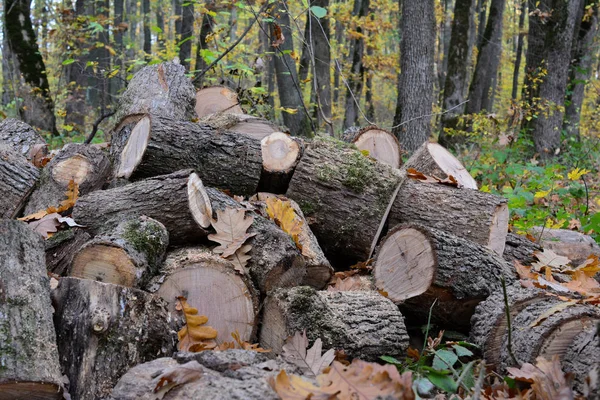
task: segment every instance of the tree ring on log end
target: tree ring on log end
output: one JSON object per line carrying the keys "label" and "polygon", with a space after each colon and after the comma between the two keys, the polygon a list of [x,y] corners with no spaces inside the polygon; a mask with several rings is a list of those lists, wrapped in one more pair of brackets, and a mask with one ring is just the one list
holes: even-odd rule
{"label": "tree ring on log end", "polygon": [[76,184],[80,185],[86,181],[89,173],[94,169],[88,158],[82,155],[77,154],[58,163],[52,170],[52,177],[54,181],[66,187],[72,179]]}
{"label": "tree ring on log end", "polygon": [[401,164],[401,155],[399,143],[397,139],[392,133],[376,128],[371,127],[360,132],[353,140],[354,145],[360,150],[364,150],[369,151],[369,156],[383,163],[385,163],[395,168],[399,168]]}
{"label": "tree ring on log end", "polygon": [[541,346],[539,355],[551,360],[553,355],[558,355],[562,360],[569,347],[577,335],[586,330],[593,329],[600,319],[594,318],[581,318],[580,316],[566,322],[564,321],[545,339]]}
{"label": "tree ring on log end", "polygon": [[150,118],[146,115],[135,125],[127,142],[121,154],[121,162],[117,174],[117,178],[123,178],[128,179],[142,160],[144,154],[150,138]]}
{"label": "tree ring on log end", "polygon": [[295,141],[286,134],[281,132],[275,132],[261,139],[261,144],[263,163],[264,170],[271,172],[288,171],[296,164],[300,150],[300,145]]}
{"label": "tree ring on log end", "polygon": [[124,250],[118,247],[96,244],[87,247],[82,250],[75,256],[70,276],[94,280],[106,283],[117,284],[128,287],[132,287],[136,281],[136,268],[130,258]]}
{"label": "tree ring on log end", "polygon": [[504,251],[506,243],[506,232],[508,232],[509,218],[509,209],[506,203],[497,206],[492,219],[489,236],[489,248],[499,255],[502,255]]}
{"label": "tree ring on log end", "polygon": [[440,168],[448,175],[452,175],[457,181],[460,184],[465,188],[478,190],[477,183],[466,169],[457,158],[452,155],[449,151],[442,146],[436,143],[428,143],[427,147],[431,156]]}
{"label": "tree ring on log end", "polygon": [[228,87],[220,86],[214,86],[199,90],[196,94],[196,104],[195,109],[199,118],[219,112],[224,112],[232,114],[243,114],[243,111],[239,104],[237,93]]}
{"label": "tree ring on log end", "polygon": [[211,203],[207,193],[201,180],[196,173],[192,173],[189,177],[187,186],[187,190],[189,206],[190,211],[195,221],[203,228],[210,228],[213,212]]}
{"label": "tree ring on log end", "polygon": [[385,239],[379,250],[374,269],[375,282],[377,289],[387,292],[389,298],[396,303],[419,295],[427,291],[431,287],[437,264],[436,258],[429,238],[422,232],[414,228],[403,228],[389,234]]}
{"label": "tree ring on log end", "polygon": [[12,382],[0,383],[0,400],[31,399],[31,400],[54,399],[63,399],[62,391],[60,387],[55,384],[35,382],[26,382],[20,381],[18,382]]}

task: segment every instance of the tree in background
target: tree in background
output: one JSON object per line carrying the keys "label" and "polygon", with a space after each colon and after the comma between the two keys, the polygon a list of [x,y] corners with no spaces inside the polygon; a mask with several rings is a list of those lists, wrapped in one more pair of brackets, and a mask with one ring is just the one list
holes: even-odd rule
{"label": "tree in background", "polygon": [[329,29],[329,16],[320,14],[326,11],[329,5],[329,0],[313,0],[307,21],[310,27],[309,34],[312,51],[312,61],[314,72],[313,90],[315,91],[315,95],[317,111],[316,116],[317,126],[321,126],[323,121],[327,123],[330,133],[333,134],[333,127],[331,123],[332,111],[331,86],[331,57],[329,41],[330,34]]}

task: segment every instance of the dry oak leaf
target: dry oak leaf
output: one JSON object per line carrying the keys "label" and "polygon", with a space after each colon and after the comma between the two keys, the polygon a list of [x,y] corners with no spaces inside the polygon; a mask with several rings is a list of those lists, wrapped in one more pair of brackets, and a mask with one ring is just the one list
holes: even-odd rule
{"label": "dry oak leaf", "polygon": [[456,179],[452,175],[448,175],[448,178],[444,179],[439,178],[435,176],[429,176],[422,173],[413,168],[409,168],[407,171],[407,177],[421,181],[425,183],[436,183],[443,184],[451,186],[458,187],[459,185]]}
{"label": "dry oak leaf", "polygon": [[217,337],[218,332],[213,328],[209,326],[202,326],[208,322],[208,317],[202,315],[198,315],[198,310],[190,306],[185,297],[180,296],[177,299],[185,318],[185,325],[178,333],[179,344],[177,348],[181,351],[197,352],[215,348],[217,343],[213,340]]}
{"label": "dry oak leaf", "polygon": [[247,239],[255,235],[255,233],[247,233],[248,228],[253,224],[254,216],[246,216],[244,210],[228,207],[223,210],[217,210],[217,220],[212,220],[212,225],[217,233],[208,235],[208,239],[219,243],[221,245],[212,250],[214,253],[219,254],[224,258],[231,256],[242,246]]}
{"label": "dry oak leaf", "polygon": [[62,224],[59,220],[60,217],[61,219],[61,215],[57,213],[51,213],[53,214],[48,214],[38,220],[30,222],[28,224],[30,228],[39,233],[45,238],[50,238],[51,234],[57,232],[58,227]]}
{"label": "dry oak leaf", "polygon": [[589,277],[594,277],[600,270],[600,262],[598,256],[593,254],[588,257],[583,263],[578,266],[572,271],[568,271],[568,273],[573,273],[576,271],[581,271]]}
{"label": "dry oak leaf", "polygon": [[241,340],[240,336],[238,331],[230,333],[234,340],[233,342],[223,342],[214,350],[218,350],[222,351],[230,349],[239,349],[258,352],[259,353],[267,353],[272,350],[261,348],[259,344],[252,344],[248,342]]}
{"label": "dry oak leaf", "polygon": [[539,261],[533,263],[532,266],[536,271],[540,271],[542,268],[547,266],[551,268],[556,271],[563,271],[565,268],[571,261],[569,258],[559,255],[548,249],[544,249],[543,251],[535,251],[534,255]]}
{"label": "dry oak leaf", "polygon": [[309,343],[308,339],[306,335],[306,331],[301,332],[296,332],[294,336],[288,337],[283,347],[283,351],[282,356],[285,360],[298,366],[305,376],[315,377],[321,373],[327,367],[332,363],[335,357],[335,349],[330,349],[321,356],[322,346],[322,342],[320,338],[316,340],[311,348],[307,350]]}
{"label": "dry oak leaf", "polygon": [[162,399],[168,391],[177,386],[195,381],[201,378],[203,372],[202,367],[197,361],[190,361],[190,362],[169,368],[158,377],[158,381],[153,391],[155,395],[154,399]]}
{"label": "dry oak leaf", "polygon": [[327,291],[354,291],[369,290],[365,286],[364,281],[358,276],[351,276],[344,279],[336,278],[335,283],[327,288]]}
{"label": "dry oak leaf", "polygon": [[596,296],[600,295],[600,283],[592,277],[589,276],[584,270],[578,270],[574,273],[571,281],[562,285],[572,291],[577,292],[585,296]]}
{"label": "dry oak leaf", "polygon": [[298,217],[293,208],[290,201],[284,201],[274,197],[266,198],[266,210],[268,217],[272,220],[285,232],[291,236],[299,249],[302,249],[302,245],[299,242],[299,236],[302,232],[303,221]]}
{"label": "dry oak leaf", "polygon": [[537,357],[535,366],[529,363],[525,363],[521,368],[507,368],[507,370],[515,379],[531,383],[531,387],[537,399],[569,400],[574,398],[574,395],[561,368],[560,360],[558,355],[554,355],[551,362],[542,357]]}
{"label": "dry oak leaf", "polygon": [[25,222],[33,220],[38,220],[43,218],[47,215],[56,213],[60,213],[66,211],[74,206],[79,194],[78,184],[71,180],[68,185],[67,191],[65,193],[66,199],[61,202],[59,207],[49,207],[45,210],[40,210],[32,214],[19,218],[17,219]]}
{"label": "dry oak leaf", "polygon": [[278,24],[274,23],[273,26],[273,36],[272,34],[273,39],[272,46],[276,48],[278,47],[285,42],[285,38],[282,32],[281,28]]}
{"label": "dry oak leaf", "polygon": [[246,273],[245,268],[248,262],[252,257],[247,253],[251,250],[252,246],[248,244],[246,244],[237,249],[235,253],[231,255],[226,258],[227,260],[232,262],[234,266],[235,270],[243,274]]}

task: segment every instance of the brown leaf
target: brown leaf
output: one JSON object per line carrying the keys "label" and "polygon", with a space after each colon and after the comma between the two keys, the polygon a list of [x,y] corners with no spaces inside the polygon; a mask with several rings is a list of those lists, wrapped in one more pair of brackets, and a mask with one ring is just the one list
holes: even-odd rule
{"label": "brown leaf", "polygon": [[48,148],[47,144],[41,143],[40,144],[36,144],[32,146],[29,152],[29,158],[34,165],[39,168],[43,167],[49,162],[51,158],[46,157]]}
{"label": "brown leaf", "polygon": [[305,375],[315,377],[319,374],[332,363],[335,357],[335,349],[328,350],[325,354],[321,355],[322,346],[322,342],[320,338],[316,340],[311,348],[307,350],[309,343],[308,339],[306,335],[306,330],[302,333],[296,332],[294,336],[288,337],[283,347],[283,351],[282,356],[285,360],[298,366]]}
{"label": "brown leaf", "polygon": [[39,220],[33,221],[28,224],[30,228],[39,233],[45,238],[49,238],[49,234],[57,232],[57,230],[61,223],[58,219],[62,215],[55,213],[51,214],[47,214]]}
{"label": "brown leaf", "polygon": [[597,255],[592,254],[581,264],[572,271],[567,271],[570,273],[577,271],[581,271],[585,273],[589,277],[594,277],[600,270],[600,263],[599,259]]}
{"label": "brown leaf", "polygon": [[531,271],[531,267],[525,266],[521,264],[518,260],[514,260],[513,263],[518,274],[521,279],[528,280],[537,280],[539,274],[532,272]]}
{"label": "brown leaf", "polygon": [[357,291],[364,290],[365,286],[362,279],[358,276],[351,276],[353,277],[348,277],[344,279],[336,278],[334,285],[328,287],[326,291]]}
{"label": "brown leaf", "polygon": [[210,326],[202,326],[208,322],[208,318],[202,315],[198,315],[198,310],[190,306],[185,297],[181,296],[177,298],[178,302],[181,306],[185,319],[185,325],[178,333],[179,344],[178,349],[181,351],[200,351],[215,348],[217,344],[213,341],[217,336],[218,332]]}
{"label": "brown leaf", "polygon": [[536,358],[536,366],[526,362],[521,368],[507,368],[507,370],[515,379],[531,383],[531,387],[533,391],[538,399],[569,400],[575,397],[566,378],[561,368],[560,360],[558,355],[554,355],[551,362],[541,357]]}
{"label": "brown leaf", "polygon": [[551,250],[547,249],[543,249],[543,251],[535,251],[534,255],[539,261],[532,264],[532,266],[536,271],[540,271],[542,268],[547,266],[557,271],[563,271],[565,268],[571,261],[569,258],[562,256],[558,255]]}
{"label": "brown leaf", "polygon": [[245,210],[237,209],[228,207],[223,210],[217,210],[217,220],[212,220],[212,225],[217,233],[208,235],[209,239],[218,243],[221,245],[212,250],[214,253],[219,254],[224,258],[231,256],[242,246],[247,239],[255,235],[255,233],[247,233],[248,228],[253,224],[254,216],[245,216]]}
{"label": "brown leaf", "polygon": [[68,199],[63,200],[60,204],[58,208],[57,212],[63,212],[68,210],[74,206],[79,196],[79,191],[78,184],[74,180],[70,180],[67,191],[65,193]]}
{"label": "brown leaf", "polygon": [[574,272],[574,273],[571,281],[563,284],[563,286],[575,292],[577,292],[585,296],[592,296],[600,294],[600,283],[590,276],[583,270],[578,270]]}
{"label": "brown leaf", "polygon": [[286,201],[275,197],[265,199],[266,209],[268,217],[272,220],[285,232],[290,235],[296,244],[296,245],[301,251],[302,247],[299,241],[299,236],[302,232],[303,221],[297,216],[292,206],[290,201]]}
{"label": "brown leaf", "polygon": [[251,250],[252,246],[247,244],[239,248],[235,253],[228,257],[226,259],[232,262],[236,270],[242,274],[247,273],[245,268],[248,262],[252,257],[247,253]]}
{"label": "brown leaf", "polygon": [[160,65],[159,66],[157,71],[158,73],[158,79],[160,84],[164,90],[164,91],[168,91],[169,88],[167,83],[166,81],[165,72],[162,64]]}
{"label": "brown leaf", "polygon": [[407,171],[407,177],[421,181],[425,183],[433,183],[444,184],[450,186],[458,187],[459,185],[456,179],[450,174],[445,180],[435,176],[429,176],[422,173],[410,167]]}
{"label": "brown leaf", "polygon": [[153,391],[156,395],[155,399],[162,399],[168,391],[177,386],[195,381],[201,378],[203,372],[202,367],[197,361],[190,361],[189,363],[177,365],[168,369],[158,377],[158,382]]}
{"label": "brown leaf", "polygon": [[274,23],[273,26],[273,39],[272,46],[276,48],[278,47],[285,42],[285,38],[282,32],[281,28],[278,24]]}

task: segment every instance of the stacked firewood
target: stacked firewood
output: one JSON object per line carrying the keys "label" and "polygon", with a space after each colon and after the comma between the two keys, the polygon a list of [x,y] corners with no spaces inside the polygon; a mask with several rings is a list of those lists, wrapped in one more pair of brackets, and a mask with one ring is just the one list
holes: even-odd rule
{"label": "stacked firewood", "polygon": [[[342,349],[350,356],[372,361],[383,355],[402,356],[409,344],[404,317],[416,324],[430,320],[438,325],[468,331],[482,348],[487,359],[501,370],[516,364],[502,348],[507,336],[501,280],[514,285],[518,275],[509,260],[526,260],[536,249],[535,243],[508,233],[509,212],[505,198],[478,191],[474,180],[457,159],[438,144],[426,143],[403,165],[395,137],[383,130],[369,127],[343,141],[323,136],[307,141],[287,135],[281,128],[259,118],[244,115],[232,92],[225,88],[205,89],[196,94],[181,65],[166,63],[145,68],[135,75],[122,97],[108,150],[100,146],[71,144],[58,151],[50,161],[38,162],[44,141],[32,131],[0,125],[0,295],[0,398],[61,398],[61,391],[68,391],[73,399],[105,399],[129,368],[175,353],[182,297],[218,332],[217,341],[226,341],[233,334],[279,353],[286,338],[303,329],[311,341],[321,338],[324,347]],[[538,289],[511,289],[510,309],[520,333],[515,339],[522,361],[534,361],[536,356],[559,354],[579,372],[576,351],[600,318],[597,308],[583,303],[536,325],[534,336],[521,331],[560,299],[543,295]],[[346,271],[355,263],[371,264],[372,276],[363,277],[359,290],[325,290],[335,271]],[[75,184],[78,198],[56,210],[60,223],[68,213],[70,229],[60,229],[45,241],[31,226],[60,204]],[[134,398],[134,382],[120,382],[117,398]],[[289,229],[272,209],[284,209],[294,226]],[[58,278],[58,286],[50,291],[48,273]],[[26,215],[29,225],[13,219]],[[140,366],[134,371],[157,372]]]}

